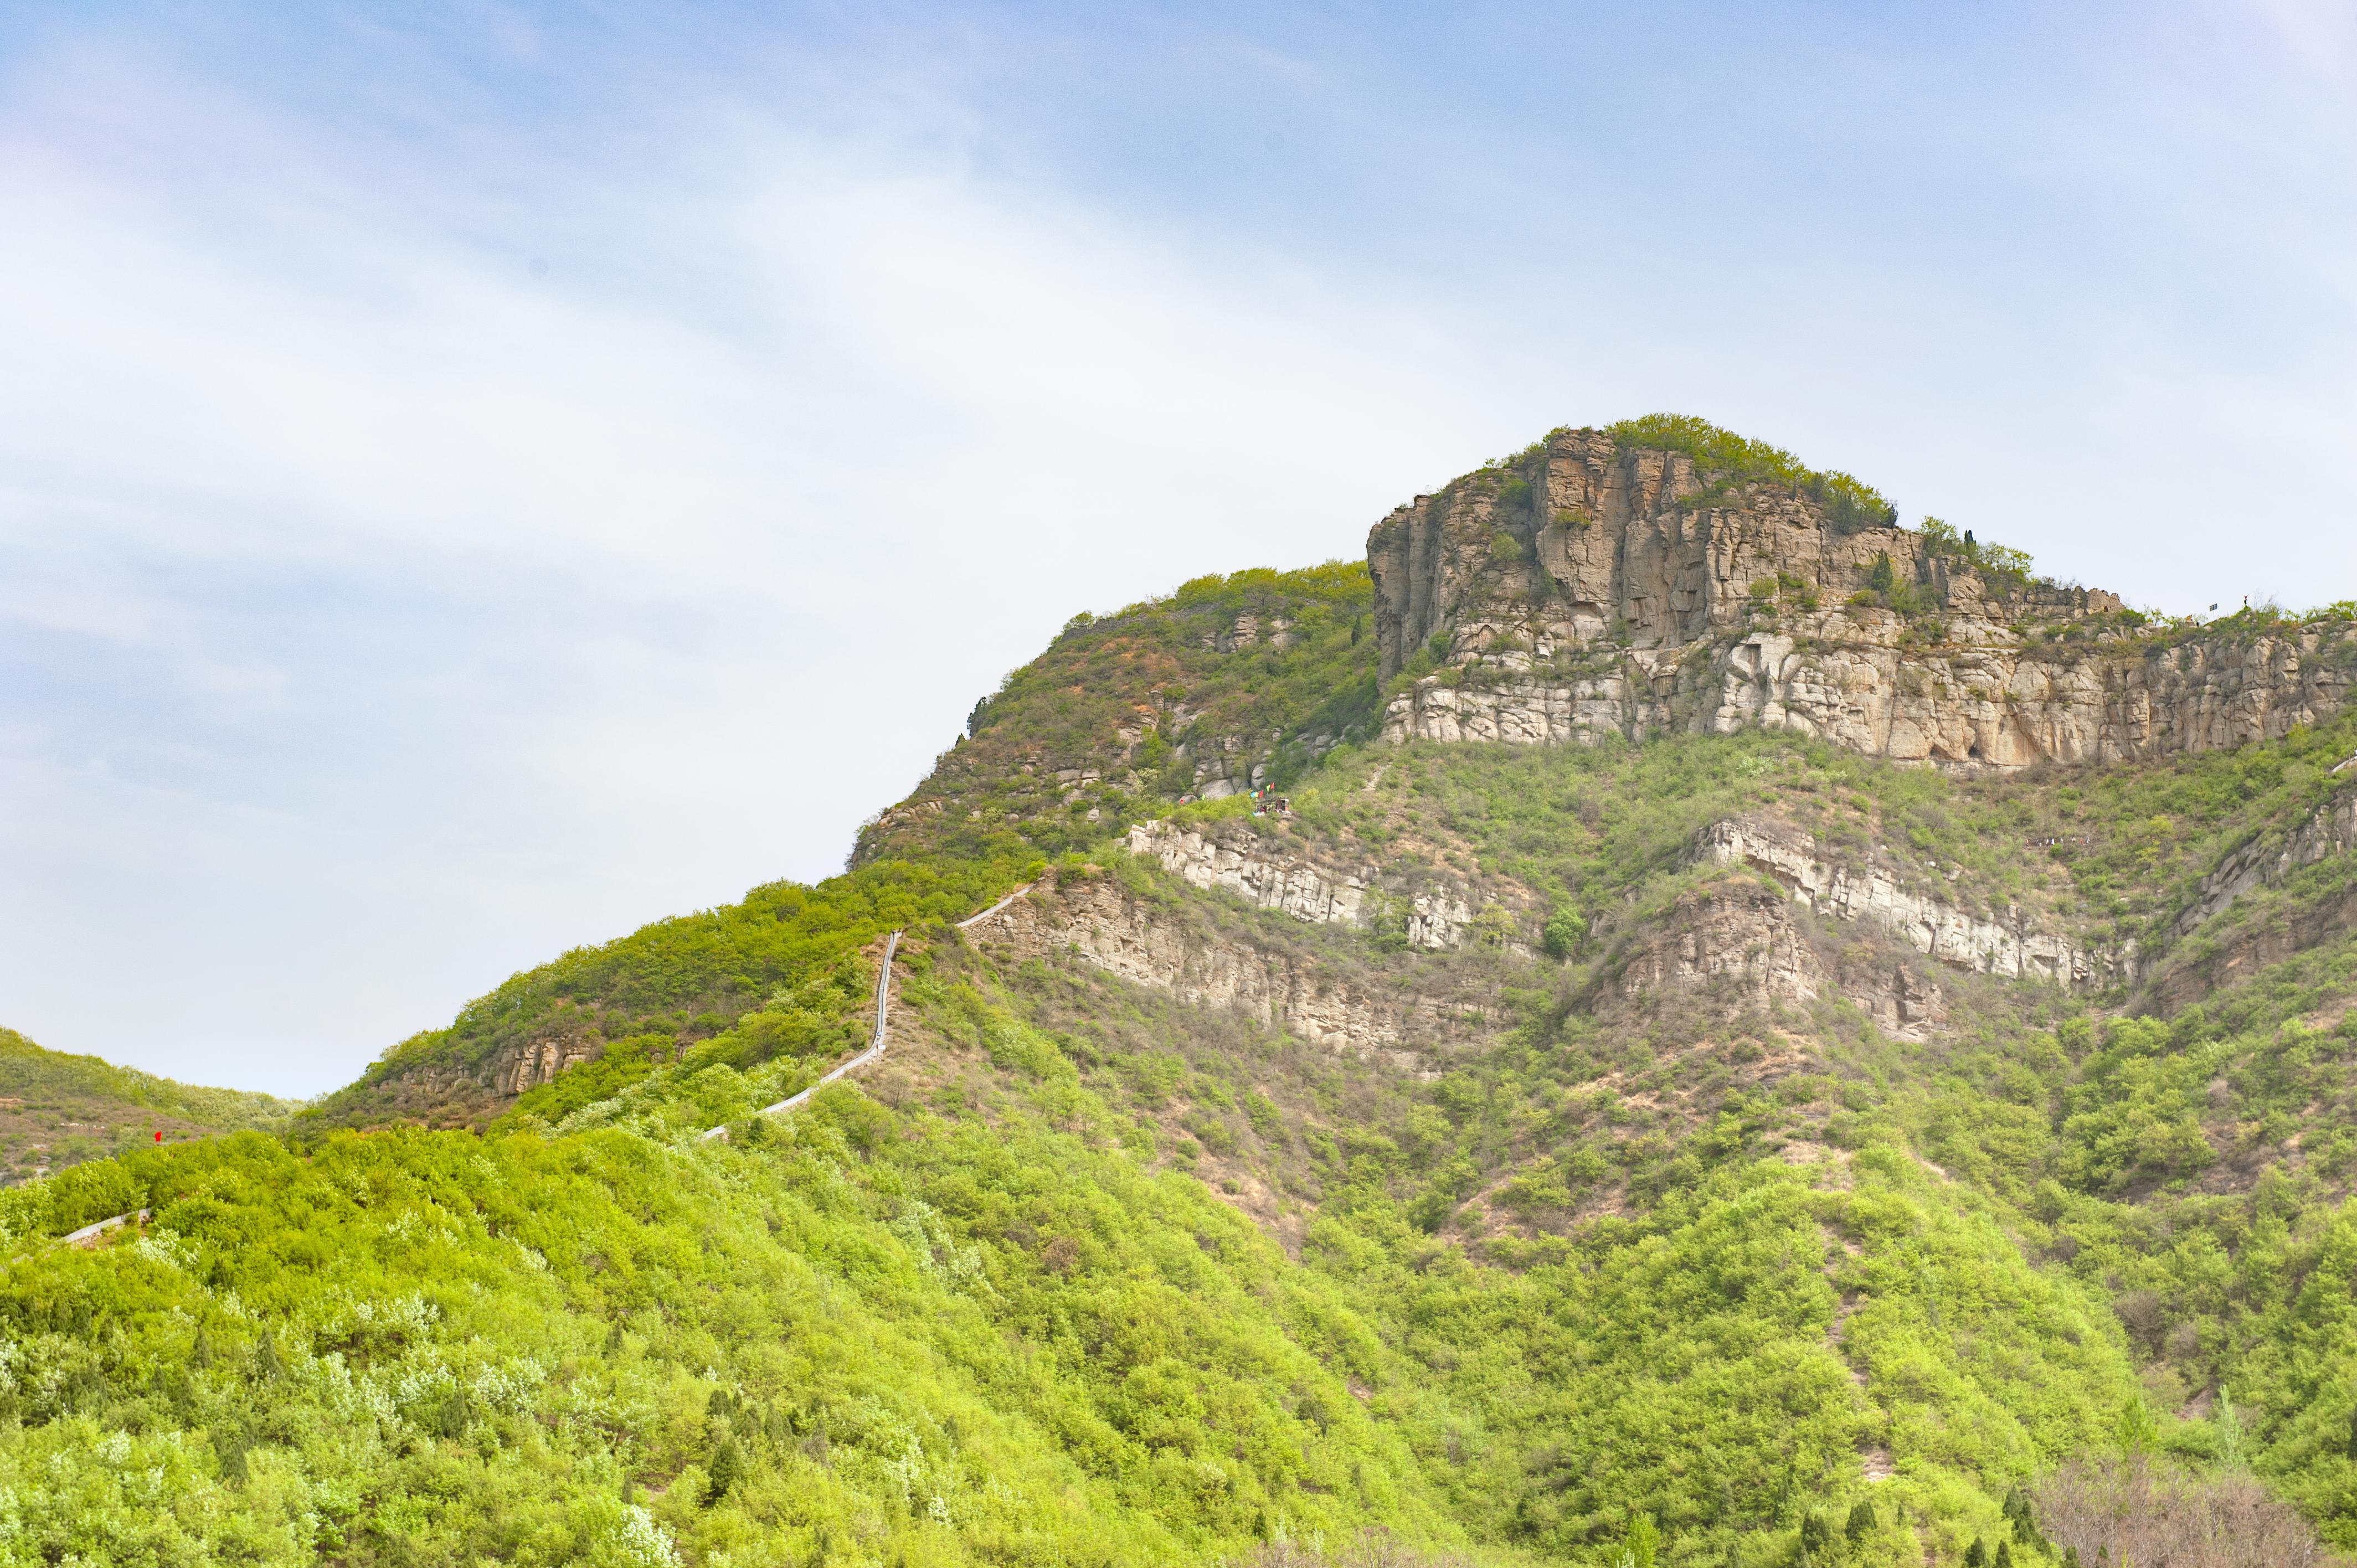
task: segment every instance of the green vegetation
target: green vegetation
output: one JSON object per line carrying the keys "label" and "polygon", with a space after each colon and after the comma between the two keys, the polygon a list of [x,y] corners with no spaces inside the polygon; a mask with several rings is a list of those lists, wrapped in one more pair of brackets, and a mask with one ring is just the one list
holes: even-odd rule
{"label": "green vegetation", "polygon": [[152,1141],[159,1133],[167,1140],[252,1128],[282,1126],[297,1105],[263,1094],[192,1086],[107,1063],[95,1057],[48,1052],[10,1028],[0,1027],[0,1187]]}
{"label": "green vegetation", "polygon": [[886,860],[812,887],[782,882],[754,888],[740,903],[660,922],[603,946],[579,949],[511,980],[463,1010],[448,1028],[422,1033],[391,1048],[352,1085],[305,1109],[295,1123],[298,1137],[314,1138],[328,1128],[402,1121],[434,1126],[479,1125],[499,1111],[483,1080],[494,1064],[530,1043],[554,1037],[583,1040],[604,1056],[579,1087],[560,1080],[527,1097],[519,1112],[554,1122],[585,1103],[594,1085],[619,1090],[665,1059],[664,1081],[695,1082],[706,1098],[731,1101],[772,1084],[797,1061],[838,1054],[854,1038],[843,1015],[866,994],[854,955],[891,929],[962,918],[1038,870],[1039,861],[986,859],[920,865]]}
{"label": "green vegetation", "polygon": [[1335,562],[1298,571],[1252,570],[1190,580],[1169,596],[1102,617],[1076,617],[1045,655],[1014,672],[974,710],[967,730],[914,796],[863,830],[854,864],[897,856],[1021,857],[1081,848],[1192,794],[1248,790],[1257,781],[1282,790],[1303,777],[1334,744],[1368,738],[1378,710],[1372,585],[1364,564]]}
{"label": "green vegetation", "polygon": [[1615,423],[1607,429],[1620,447],[1679,452],[1690,457],[1709,483],[1705,495],[1693,503],[1706,506],[1740,486],[1757,482],[1775,483],[1809,496],[1823,505],[1835,532],[1848,534],[1869,529],[1897,527],[1897,510],[1880,493],[1847,473],[1810,469],[1787,450],[1741,436],[1695,416],[1662,413]]}
{"label": "green vegetation", "polygon": [[[1762,730],[1563,748],[1369,744],[1379,702],[1368,574],[1342,564],[1204,578],[1110,616],[1080,616],[988,699],[923,788],[863,831],[853,870],[812,886],[780,883],[519,974],[309,1108],[180,1087],[0,1037],[8,1093],[56,1118],[103,1101],[114,1131],[46,1179],[0,1192],[0,1563],[1144,1564],[2007,1565],[2150,1562],[2192,1533],[2261,1541],[2276,1563],[2357,1535],[2357,859],[2339,854],[2208,906],[2221,871],[2263,862],[2352,786],[2357,714],[2265,744],[2145,766],[1955,779]],[[1930,961],[1931,916],[1887,928],[1701,851],[1732,820],[1958,929],[2065,937],[2096,978],[2072,988]],[[1693,456],[1712,499],[1768,484],[1814,496],[1845,532],[1892,526],[1878,494],[1698,421],[1665,415],[1612,427],[1615,440]],[[1924,616],[1943,560],[2008,593],[2032,586],[2029,559],[1924,520],[1924,584],[1860,540],[1866,601]],[[758,1116],[866,1040],[881,938],[903,930],[888,1053],[787,1116]],[[1461,542],[1470,559],[1525,560],[1537,501],[1522,456],[1485,468],[1496,527]],[[1209,892],[1123,846],[1144,815],[1203,834],[1220,883]],[[2032,633],[2104,638],[2109,658],[2167,658],[2179,632],[2121,613]],[[1749,585],[1759,615],[1814,607],[1813,585],[1783,571]],[[2204,631],[2253,640],[2303,623],[2262,607]],[[952,924],[1028,882],[1029,900],[972,936]],[[1450,667],[1447,628],[1408,654],[1406,678]],[[83,1249],[57,1240],[90,1221],[145,1211]],[[1465,646],[1529,652],[1493,628]]]}

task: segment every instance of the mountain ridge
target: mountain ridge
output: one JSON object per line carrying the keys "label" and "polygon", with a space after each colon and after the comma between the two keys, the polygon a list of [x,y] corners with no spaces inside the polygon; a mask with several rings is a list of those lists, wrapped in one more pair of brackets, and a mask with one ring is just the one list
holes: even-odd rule
{"label": "mountain ridge", "polygon": [[[1300,1563],[1344,1551],[1471,1553],[1497,1563],[2092,1563],[2213,1506],[2279,1563],[2357,1545],[2357,716],[2342,706],[2351,608],[2164,624],[1932,521],[1912,531],[1870,486],[1687,419],[1555,433],[1377,523],[1368,562],[1205,578],[1105,617],[1082,616],[987,698],[919,789],[865,825],[843,875],[667,921],[516,976],[301,1113],[289,1129],[125,1153],[0,1197],[1,1254],[100,1215],[152,1207],[153,1224],[90,1251],[30,1249],[0,1276],[0,1552],[139,1562],[226,1549],[279,1562]],[[760,1115],[857,1047],[890,931],[902,931],[888,1051],[785,1115]],[[2117,735],[2116,695],[2228,670],[2219,703]]]}

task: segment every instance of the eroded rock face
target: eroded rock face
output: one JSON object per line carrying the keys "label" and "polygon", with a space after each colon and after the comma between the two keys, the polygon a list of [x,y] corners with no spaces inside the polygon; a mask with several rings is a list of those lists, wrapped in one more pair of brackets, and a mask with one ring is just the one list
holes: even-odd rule
{"label": "eroded rock face", "polygon": [[603,1054],[603,1047],[583,1032],[540,1040],[500,1051],[490,1064],[491,1086],[496,1093],[514,1097],[552,1080],[569,1069]]}
{"label": "eroded rock face", "polygon": [[1157,820],[1131,827],[1127,843],[1132,853],[1146,855],[1197,888],[1223,888],[1256,907],[1278,910],[1302,921],[1366,928],[1383,918],[1397,918],[1410,945],[1441,951],[1460,945],[1476,914],[1463,889],[1442,886],[1393,895],[1383,892],[1374,869],[1346,870],[1270,850],[1248,832],[1188,829]]}
{"label": "eroded rock face", "polygon": [[2171,925],[2171,939],[2182,938],[2253,891],[2279,883],[2296,872],[2335,854],[2357,850],[2357,787],[2344,787],[2280,844],[2256,839],[2230,855],[2201,882],[2193,897]]}
{"label": "eroded rock face", "polygon": [[[2249,638],[2196,635],[2165,645],[2136,636],[2113,618],[2121,603],[2106,592],[2013,584],[1895,526],[1840,532],[1817,499],[1769,483],[1714,492],[1683,454],[1617,450],[1608,434],[1560,433],[1523,469],[1480,477],[1395,511],[1369,536],[1383,678],[1429,647],[1448,668],[1393,697],[1383,720],[1386,738],[1545,743],[1760,727],[1792,730],[1876,757],[1961,768],[2016,769],[2040,761],[2120,763],[2275,738],[2337,711],[2347,698],[2357,646],[2313,630]],[[1886,604],[1849,602],[1879,580]]]}
{"label": "eroded rock face", "polygon": [[1684,897],[1620,958],[1612,988],[1621,1004],[1653,1005],[1680,992],[1701,1001],[1721,1025],[1745,1013],[1771,1012],[1778,1003],[1803,1004],[1837,993],[1865,1012],[1886,1035],[1920,1043],[1932,1036],[1947,1018],[1946,1000],[1939,985],[1889,949],[1865,942],[1829,959],[1825,944],[1795,918],[1799,905],[1775,887],[1738,880],[1717,884]]}
{"label": "eroded rock face", "polygon": [[1813,1002],[1829,981],[1822,961],[1793,921],[1788,902],[1772,890],[1751,884],[1722,884],[1683,897],[1668,915],[1623,961],[1616,985],[1623,999],[1636,1000],[1674,989],[1711,989],[1731,1006],[1763,1008],[1776,1001]]}
{"label": "eroded rock face", "polygon": [[1017,957],[1042,957],[1063,951],[1131,983],[1168,992],[1192,1004],[1236,1009],[1323,1048],[1426,1076],[1437,1072],[1435,1052],[1476,1032],[1461,1012],[1410,992],[1377,993],[1320,972],[1287,955],[1188,930],[1109,881],[1086,881],[1043,888],[1017,902],[972,932],[974,939],[1006,947]]}
{"label": "eroded rock face", "polygon": [[1806,833],[1790,824],[1762,820],[1727,820],[1712,824],[1697,837],[1695,854],[1708,862],[1746,864],[1774,877],[1799,902],[1817,913],[1875,927],[1937,961],[1967,971],[2018,979],[2040,979],[2080,990],[2098,990],[2127,983],[2135,977],[2135,953],[2088,944],[2065,932],[2038,928],[2018,907],[1993,918],[1975,915],[1910,887],[1879,854],[1864,869],[1844,865],[1823,856]]}

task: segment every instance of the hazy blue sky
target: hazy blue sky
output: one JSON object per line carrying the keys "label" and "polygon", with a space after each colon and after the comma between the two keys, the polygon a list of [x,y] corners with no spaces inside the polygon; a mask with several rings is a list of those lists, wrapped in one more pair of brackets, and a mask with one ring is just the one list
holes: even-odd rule
{"label": "hazy blue sky", "polygon": [[918,779],[974,701],[1079,607],[1112,608],[1207,571],[1351,556],[1390,505],[1551,428],[1674,408],[1771,439],[2076,577],[2170,609],[2267,594],[2302,604],[2357,596],[2357,12],[2350,4],[1273,6],[518,6],[10,5],[0,22],[0,1019],[41,1041],[200,1080],[316,1093],[521,967],[773,879],[836,870],[857,822]]}

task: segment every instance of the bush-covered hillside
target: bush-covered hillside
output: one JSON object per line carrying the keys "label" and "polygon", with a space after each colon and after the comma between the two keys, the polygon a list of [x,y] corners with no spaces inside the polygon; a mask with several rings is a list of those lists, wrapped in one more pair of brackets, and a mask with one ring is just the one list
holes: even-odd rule
{"label": "bush-covered hillside", "polygon": [[106,1063],[97,1058],[48,1051],[15,1031],[0,1026],[0,1187],[108,1155],[133,1144],[152,1142],[158,1132],[168,1141],[250,1128],[283,1125],[298,1106],[264,1094],[191,1086]]}
{"label": "bush-covered hillside", "polygon": [[[0,1563],[745,1565],[1489,1563],[1846,1568],[2304,1563],[2357,1541],[2357,718],[2319,706],[2279,739],[2147,764],[1950,774],[1888,764],[1781,730],[1556,747],[1381,742],[1368,572],[1339,564],[1211,578],[1066,630],[989,698],[925,785],[868,825],[845,875],[774,885],[519,974],[280,1127],[173,1085],[107,1092],[233,1135],[140,1143],[0,1194]],[[1859,529],[1889,522],[1878,494],[1695,421],[1615,426],[1614,439],[1693,456],[1709,480],[1797,487]],[[886,1054],[795,1111],[759,1116],[867,1040],[886,935],[899,930]],[[1946,533],[1933,542],[2018,579],[2028,561]],[[2111,610],[2098,628],[2121,660],[2148,656]],[[2256,614],[2215,639],[2299,629]],[[59,1239],[111,1216],[127,1219],[84,1248]]]}
{"label": "bush-covered hillside", "polygon": [[1366,739],[1378,714],[1371,584],[1364,564],[1336,562],[1298,571],[1252,570],[1189,581],[1167,598],[1134,605],[1108,617],[1077,616],[1040,657],[1015,672],[974,709],[967,730],[919,789],[862,831],[854,865],[894,855],[1018,856],[1082,846],[1186,797],[1286,788],[1337,743]]}

